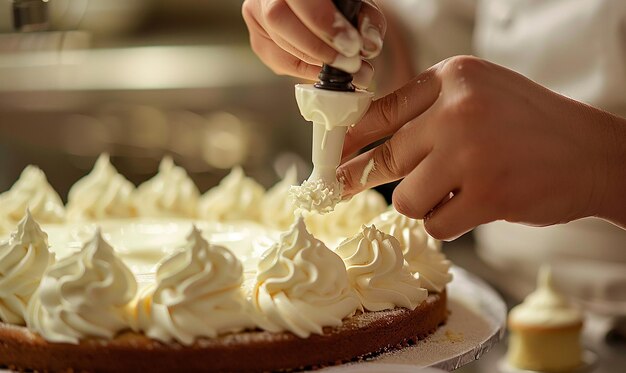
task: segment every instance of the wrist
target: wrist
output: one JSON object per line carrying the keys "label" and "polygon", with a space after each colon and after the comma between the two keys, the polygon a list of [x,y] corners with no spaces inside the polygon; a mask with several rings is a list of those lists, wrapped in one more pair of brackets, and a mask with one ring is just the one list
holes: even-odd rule
{"label": "wrist", "polygon": [[605,156],[604,165],[604,184],[598,192],[599,196],[595,216],[605,219],[625,229],[626,229],[626,119],[622,118],[606,113],[602,113],[604,117],[602,125],[606,128],[605,132],[604,151]]}

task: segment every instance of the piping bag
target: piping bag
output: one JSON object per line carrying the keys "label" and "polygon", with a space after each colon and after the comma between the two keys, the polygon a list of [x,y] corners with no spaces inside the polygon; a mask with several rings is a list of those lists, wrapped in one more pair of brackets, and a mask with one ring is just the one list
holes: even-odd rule
{"label": "piping bag", "polygon": [[[318,77],[319,81],[314,84],[299,84],[295,86],[295,96],[302,116],[313,124],[312,158],[313,170],[310,176],[299,186],[293,186],[290,192],[296,207],[301,210],[323,214],[333,211],[336,204],[341,201],[343,186],[342,182],[336,178],[336,170],[340,163],[344,139],[349,126],[353,125],[361,119],[369,107],[374,93],[356,89],[352,83],[353,78],[351,74],[337,68],[324,64]],[[361,5],[361,0],[333,0],[334,4],[350,23],[358,30],[358,15]]]}

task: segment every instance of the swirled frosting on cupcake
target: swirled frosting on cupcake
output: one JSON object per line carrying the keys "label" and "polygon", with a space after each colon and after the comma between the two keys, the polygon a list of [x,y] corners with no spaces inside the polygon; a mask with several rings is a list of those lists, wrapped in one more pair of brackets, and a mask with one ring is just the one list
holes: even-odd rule
{"label": "swirled frosting on cupcake", "polygon": [[200,196],[199,190],[183,168],[175,165],[171,157],[164,157],[159,166],[159,172],[151,179],[142,184],[137,188],[136,195],[136,202],[140,215],[144,216],[159,217],[196,217],[197,213],[197,207]]}
{"label": "swirled frosting on cupcake", "polygon": [[134,329],[143,330],[148,337],[167,342],[174,339],[185,345],[191,344],[199,337],[213,337],[228,332],[235,332],[255,326],[249,315],[245,297],[242,289],[243,275],[242,265],[236,257],[226,248],[208,243],[194,226],[185,246],[164,260],[157,269],[155,286],[145,291],[146,295],[141,297],[137,306],[137,324]]}
{"label": "swirled frosting on cupcake", "polygon": [[583,321],[583,315],[580,310],[573,306],[564,295],[558,292],[554,287],[551,270],[549,266],[543,266],[539,271],[536,290],[527,296],[523,302],[512,309],[509,314],[509,325],[518,326],[544,328],[550,328],[581,325]]}
{"label": "swirled frosting on cupcake", "polygon": [[387,209],[387,204],[384,198],[377,192],[370,189],[362,192],[354,196],[349,200],[338,203],[333,211],[327,214],[322,215],[318,214],[311,214],[306,217],[306,223],[308,228],[315,236],[323,238],[334,237],[349,237],[359,232],[361,227]]}
{"label": "swirled frosting on cupcake", "polygon": [[100,220],[110,218],[129,218],[137,215],[136,209],[133,200],[134,185],[121,175],[117,171],[110,162],[108,154],[102,154],[97,160],[91,173],[75,183],[69,191],[67,208],[68,218],[75,221],[88,220]]}
{"label": "swirled frosting on cupcake", "polygon": [[25,215],[8,241],[0,244],[0,320],[13,324],[24,325],[25,321],[24,317],[28,303],[39,284],[46,268],[53,263],[54,258],[48,249],[47,235],[40,228],[28,210]]}
{"label": "swirled frosting on cupcake", "polygon": [[18,222],[22,219],[27,208],[29,209],[33,217],[41,223],[60,223],[64,221],[65,214],[65,210],[61,199],[54,189],[49,184],[43,171],[35,166],[29,165],[22,172],[18,181],[14,184],[10,190],[0,194],[0,233],[13,231]]}
{"label": "swirled frosting on cupcake", "polygon": [[392,236],[380,231],[373,225],[363,227],[361,232],[346,240],[336,249],[336,253],[344,260],[350,282],[360,297],[363,307],[370,311],[377,311],[394,308],[398,306],[413,309],[427,297],[427,290],[422,288],[419,279],[411,275],[406,265],[398,240]]}
{"label": "swirled frosting on cupcake", "polygon": [[126,315],[125,306],[135,297],[137,285],[133,274],[115,254],[113,248],[102,238],[99,229],[93,238],[85,243],[81,250],[53,264],[46,272],[35,294],[28,305],[26,320],[28,327],[43,336],[47,341],[77,344],[82,338],[93,337],[110,339],[129,325]]}
{"label": "swirled frosting on cupcake", "polygon": [[440,292],[444,290],[446,285],[452,280],[452,275],[449,271],[451,266],[451,263],[440,250],[440,246],[439,242],[430,236],[424,228],[423,221],[409,218],[399,213],[394,209],[390,209],[373,220],[372,223],[382,231],[395,237],[399,242],[410,272],[417,276],[421,279],[421,286],[432,292]]}
{"label": "swirled frosting on cupcake", "polygon": [[253,294],[253,302],[256,309],[267,318],[268,325],[263,328],[272,331],[288,330],[303,339],[313,333],[321,335],[323,326],[340,326],[343,318],[353,315],[359,307],[360,301],[350,286],[344,264],[341,259],[307,231],[300,217],[288,231],[281,236],[280,240],[267,251],[259,263],[255,288]]}
{"label": "swirled frosting on cupcake", "polygon": [[284,178],[270,189],[268,190],[263,199],[261,211],[261,221],[266,225],[279,230],[286,230],[292,225],[295,220],[295,206],[292,199],[289,196],[290,187],[297,184],[297,169],[293,166],[288,169]]}
{"label": "swirled frosting on cupcake", "polygon": [[254,220],[259,220],[260,216],[260,207],[265,192],[263,187],[253,179],[245,175],[242,168],[237,166],[215,187],[211,189],[202,196],[200,204],[199,213],[200,217],[208,220],[219,221]]}

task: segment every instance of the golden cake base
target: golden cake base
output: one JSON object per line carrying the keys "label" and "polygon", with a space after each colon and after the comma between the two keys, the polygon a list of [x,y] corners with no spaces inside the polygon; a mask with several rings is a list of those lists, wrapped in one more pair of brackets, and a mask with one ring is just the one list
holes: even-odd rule
{"label": "golden cake base", "polygon": [[404,308],[359,314],[345,320],[342,326],[334,328],[324,328],[324,334],[300,338],[288,332],[274,333],[263,331],[250,331],[225,335],[212,339],[200,339],[194,345],[186,346],[175,343],[167,344],[152,340],[140,334],[125,331],[112,340],[87,339],[77,345],[48,342],[26,328],[0,323],[0,364],[12,369],[57,372],[118,372],[122,371],[145,372],[253,371],[294,370],[326,366],[360,359],[367,356],[412,344],[434,332],[447,318],[447,296],[445,292],[439,294],[432,294],[413,311]]}

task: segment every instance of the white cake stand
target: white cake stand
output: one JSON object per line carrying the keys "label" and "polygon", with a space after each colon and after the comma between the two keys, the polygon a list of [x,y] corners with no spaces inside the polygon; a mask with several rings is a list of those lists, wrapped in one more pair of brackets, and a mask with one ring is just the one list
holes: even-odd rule
{"label": "white cake stand", "polygon": [[458,267],[452,267],[454,279],[448,286],[448,306],[450,313],[447,323],[438,329],[434,334],[412,346],[397,351],[381,354],[368,361],[327,368],[320,371],[335,373],[385,371],[394,372],[414,372],[424,367],[433,367],[448,371],[454,370],[477,359],[490,350],[492,346],[501,340],[505,331],[507,308],[501,297],[488,285],[477,277]]}

